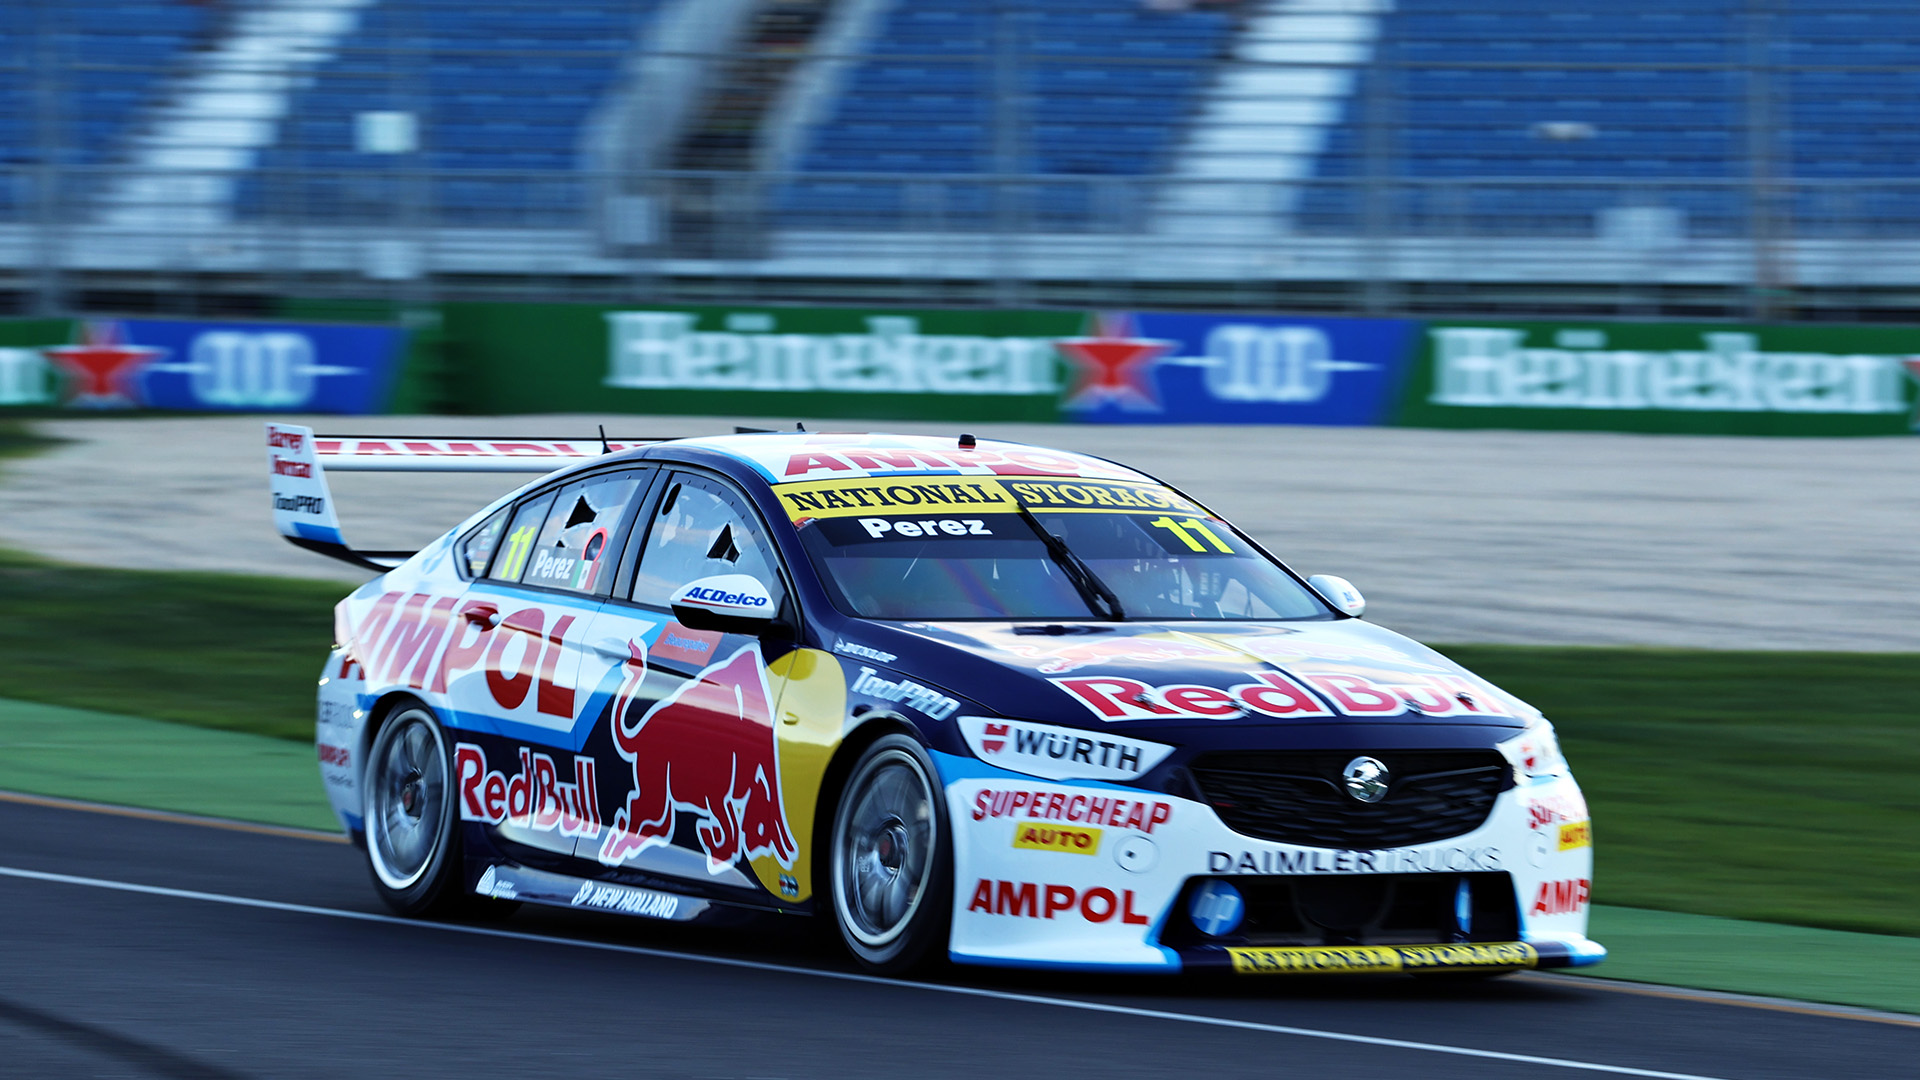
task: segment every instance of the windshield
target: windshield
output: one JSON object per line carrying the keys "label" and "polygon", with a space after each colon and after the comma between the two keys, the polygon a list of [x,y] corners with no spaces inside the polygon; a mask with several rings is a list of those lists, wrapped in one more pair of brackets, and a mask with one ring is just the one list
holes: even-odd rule
{"label": "windshield", "polygon": [[842,610],[865,617],[903,620],[1112,618],[1115,608],[1127,620],[1272,620],[1330,617],[1327,606],[1218,519],[1163,485],[1040,478],[915,477],[790,484],[776,487],[812,560]]}

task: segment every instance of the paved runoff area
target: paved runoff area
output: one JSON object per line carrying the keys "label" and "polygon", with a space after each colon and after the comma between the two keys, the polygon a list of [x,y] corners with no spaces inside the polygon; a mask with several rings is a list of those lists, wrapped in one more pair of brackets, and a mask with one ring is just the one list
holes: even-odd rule
{"label": "paved runoff area", "polygon": [[[1920,651],[1920,597],[1907,584],[1920,578],[1920,438],[1801,439],[1312,427],[1063,426],[978,424],[968,431],[1108,456],[1163,477],[1232,519],[1301,572],[1345,575],[1369,597],[1369,619],[1427,641],[1653,645],[1723,648]],[[283,543],[270,527],[260,418],[106,418],[41,422],[37,430],[70,441],[48,452],[0,465],[0,544],[64,561],[138,568],[215,570],[361,581],[364,574]],[[525,478],[511,476],[350,474],[331,477],[350,542],[368,548],[418,545]],[[537,416],[494,418],[282,418],[330,433],[579,437],[606,425],[614,436],[714,434],[776,422],[746,418]],[[959,425],[808,421],[807,429],[958,433]]]}

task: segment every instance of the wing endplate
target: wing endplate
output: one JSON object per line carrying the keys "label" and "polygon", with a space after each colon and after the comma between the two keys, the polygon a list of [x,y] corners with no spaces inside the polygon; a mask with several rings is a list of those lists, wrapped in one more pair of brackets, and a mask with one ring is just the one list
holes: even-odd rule
{"label": "wing endplate", "polygon": [[270,422],[266,425],[270,488],[275,526],[284,538],[295,545],[365,569],[380,571],[390,570],[415,554],[409,551],[362,551],[351,548],[344,538],[326,478],[327,471],[400,472],[550,473],[586,460],[663,441],[659,439],[493,439],[386,437],[317,434],[305,426]]}

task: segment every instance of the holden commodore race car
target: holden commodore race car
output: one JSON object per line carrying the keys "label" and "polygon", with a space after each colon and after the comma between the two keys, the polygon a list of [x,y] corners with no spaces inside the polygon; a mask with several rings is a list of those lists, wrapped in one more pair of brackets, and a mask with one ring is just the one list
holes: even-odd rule
{"label": "holden commodore race car", "polygon": [[[1495,973],[1598,963],[1606,951],[1586,936],[1592,856],[1589,814],[1548,722],[1534,709],[1420,644],[1364,621],[1361,594],[1339,577],[1302,578],[1198,500],[1139,471],[1085,455],[988,440],[794,432],[635,442],[337,437],[270,423],[267,443],[277,526],[293,543],[380,572],[337,606],[335,642],[319,682],[317,749],[326,792],[386,903],[406,915],[542,904],[681,922],[777,912],[828,920],[859,965],[889,973],[926,961],[1128,971]],[[357,551],[344,541],[325,474],[344,469],[541,472],[415,553]]]}

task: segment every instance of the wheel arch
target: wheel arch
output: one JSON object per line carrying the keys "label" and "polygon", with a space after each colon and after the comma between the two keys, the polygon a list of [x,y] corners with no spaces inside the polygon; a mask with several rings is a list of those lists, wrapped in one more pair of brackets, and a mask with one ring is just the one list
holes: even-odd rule
{"label": "wheel arch", "polygon": [[[868,747],[885,735],[902,734],[927,746],[927,739],[913,723],[900,714],[888,711],[874,710],[860,717],[858,725],[844,737],[832,756],[822,777],[810,840],[813,866],[820,869],[826,866],[834,822],[847,780],[854,766]],[[813,914],[831,918],[831,913],[820,906],[829,893],[822,887],[824,880],[817,869],[813,893]]]}
{"label": "wheel arch", "polygon": [[354,759],[357,763],[356,780],[363,806],[367,788],[370,751],[379,732],[393,716],[410,706],[418,706],[432,715],[437,723],[441,720],[440,714],[427,702],[414,693],[404,690],[395,690],[379,696],[367,709],[367,718],[360,731]]}

